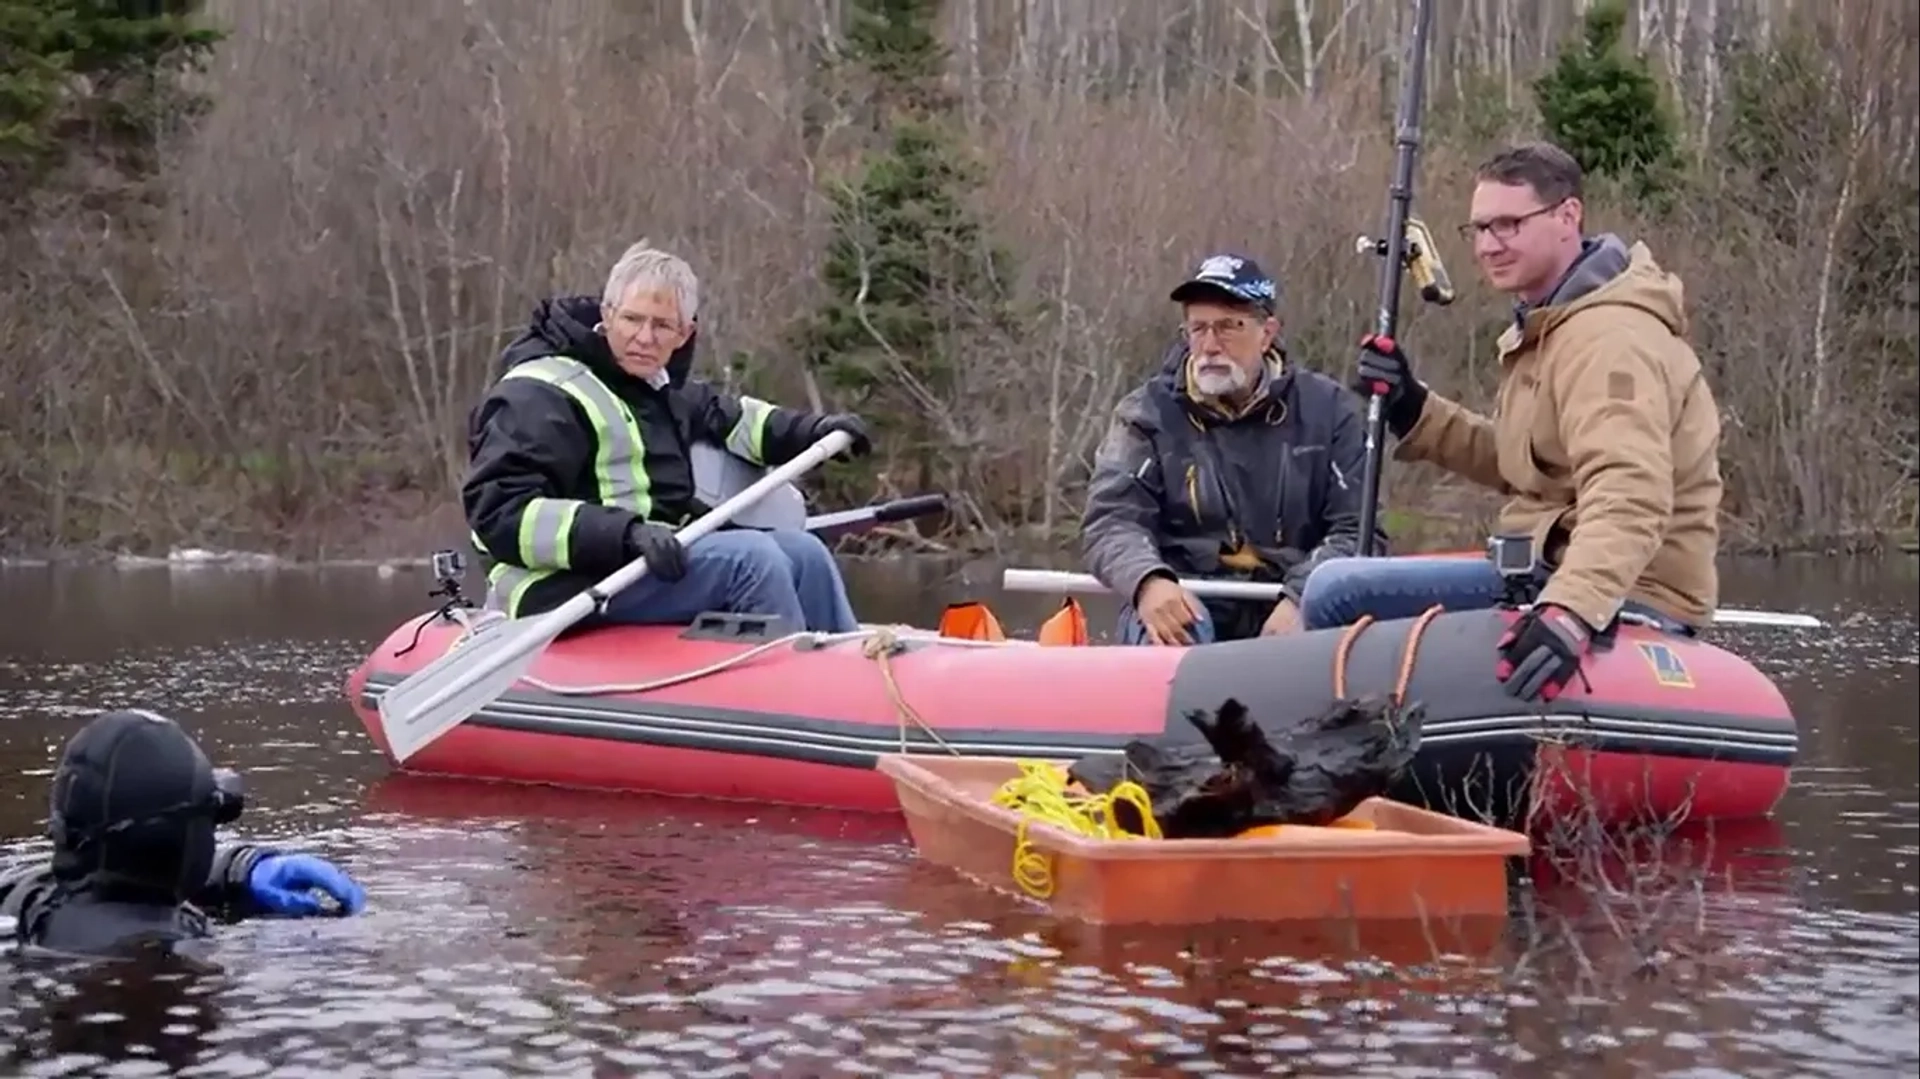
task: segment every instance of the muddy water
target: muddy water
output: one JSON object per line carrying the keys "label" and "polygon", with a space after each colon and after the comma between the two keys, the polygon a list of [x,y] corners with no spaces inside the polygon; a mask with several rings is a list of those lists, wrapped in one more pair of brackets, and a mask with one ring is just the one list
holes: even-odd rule
{"label": "muddy water", "polygon": [[[81,718],[104,706],[148,705],[182,716],[217,760],[245,770],[252,800],[242,826],[255,836],[312,845],[344,861],[369,887],[371,911],[354,921],[256,922],[223,930],[213,970],[191,975],[11,963],[0,1006],[7,1075],[1189,1075],[1913,1075],[1920,1071],[1919,744],[1914,560],[1865,566],[1811,562],[1728,570],[1728,604],[1809,610],[1836,623],[1831,631],[1724,635],[1780,681],[1804,722],[1803,760],[1777,822],[1540,868],[1540,884],[1487,959],[1436,958],[1431,942],[1349,942],[1191,933],[1101,934],[1055,923],[915,862],[899,826],[886,819],[390,778],[340,699],[342,675],[389,626],[424,605],[419,574],[0,570],[0,833],[8,856],[37,852],[50,759]],[[932,568],[857,569],[856,594],[869,618],[924,618],[968,587]],[[1000,596],[995,604],[1008,623],[1032,625],[1053,600]]]}

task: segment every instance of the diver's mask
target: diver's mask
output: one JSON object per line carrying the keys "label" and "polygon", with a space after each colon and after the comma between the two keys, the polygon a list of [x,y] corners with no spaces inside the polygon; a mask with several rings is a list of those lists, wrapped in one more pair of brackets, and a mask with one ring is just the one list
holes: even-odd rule
{"label": "diver's mask", "polygon": [[207,819],[215,827],[231,824],[239,818],[245,807],[244,788],[239,774],[231,769],[217,768],[212,770],[212,786],[206,797],[179,802],[142,816],[114,821],[98,826],[69,830],[62,811],[54,810],[50,813],[48,834],[56,848],[79,854],[95,843],[102,842],[117,834],[158,825]]}

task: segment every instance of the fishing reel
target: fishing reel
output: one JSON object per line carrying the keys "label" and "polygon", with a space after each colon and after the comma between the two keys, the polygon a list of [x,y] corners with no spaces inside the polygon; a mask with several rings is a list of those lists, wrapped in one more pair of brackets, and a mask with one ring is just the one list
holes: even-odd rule
{"label": "fishing reel", "polygon": [[[1405,268],[1417,286],[1423,301],[1438,306],[1446,306],[1454,301],[1456,294],[1449,275],[1439,256],[1431,231],[1421,219],[1409,217],[1405,223],[1404,248]],[[1364,235],[1356,239],[1355,248],[1357,254],[1386,258],[1390,253],[1390,244],[1386,238],[1373,238]]]}

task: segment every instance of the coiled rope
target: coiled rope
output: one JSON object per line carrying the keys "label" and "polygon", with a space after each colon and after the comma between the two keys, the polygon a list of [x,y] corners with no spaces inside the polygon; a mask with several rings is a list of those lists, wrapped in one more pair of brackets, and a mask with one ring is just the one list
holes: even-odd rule
{"label": "coiled rope", "polygon": [[[1019,760],[1020,775],[1003,783],[992,796],[992,804],[1018,812],[1022,817],[1016,830],[1012,866],[1013,880],[1027,893],[1042,900],[1050,897],[1056,888],[1052,856],[1034,847],[1028,836],[1029,826],[1038,821],[1072,834],[1103,840],[1162,839],[1161,829],[1153,814],[1150,797],[1142,785],[1126,779],[1102,795],[1069,789],[1067,769],[1047,761]],[[1128,832],[1114,819],[1114,806],[1124,804],[1133,807],[1143,825],[1143,833]]]}

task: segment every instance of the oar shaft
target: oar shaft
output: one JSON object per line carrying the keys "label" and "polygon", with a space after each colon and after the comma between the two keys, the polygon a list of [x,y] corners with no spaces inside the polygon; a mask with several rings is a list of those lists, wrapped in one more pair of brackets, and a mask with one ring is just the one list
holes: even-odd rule
{"label": "oar shaft", "polygon": [[[772,469],[746,488],[680,530],[675,537],[684,545],[688,545],[724,527],[735,516],[773,490],[796,479],[846,447],[852,438],[843,431],[833,431],[785,464]],[[563,611],[578,611],[555,630],[555,635],[591,612],[601,597],[611,596],[639,580],[648,571],[644,559],[636,559],[550,614],[557,615]]]}

